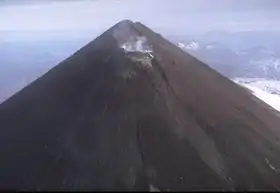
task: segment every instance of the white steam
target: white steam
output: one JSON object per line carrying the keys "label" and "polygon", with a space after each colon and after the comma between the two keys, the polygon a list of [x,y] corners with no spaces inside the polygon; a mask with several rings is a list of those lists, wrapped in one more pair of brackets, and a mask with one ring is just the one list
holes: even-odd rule
{"label": "white steam", "polygon": [[121,47],[122,48],[126,51],[129,52],[137,52],[148,53],[152,53],[152,50],[150,46],[148,45],[146,37],[142,37],[136,36],[138,37],[134,37],[133,39],[122,44]]}
{"label": "white steam", "polygon": [[152,69],[153,65],[152,66],[152,61],[154,57],[153,53],[152,46],[149,45],[146,37],[142,36],[131,36],[129,39],[119,46],[127,52],[131,53],[133,54],[128,54],[127,57],[128,57],[133,61],[140,67],[148,71]]}

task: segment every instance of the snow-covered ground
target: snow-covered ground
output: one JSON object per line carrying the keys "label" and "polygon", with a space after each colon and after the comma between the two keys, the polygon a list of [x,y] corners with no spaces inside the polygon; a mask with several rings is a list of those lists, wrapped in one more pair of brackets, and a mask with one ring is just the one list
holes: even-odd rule
{"label": "snow-covered ground", "polygon": [[195,41],[193,41],[189,43],[188,44],[180,42],[177,44],[177,46],[184,50],[198,50],[200,47],[199,43]]}
{"label": "snow-covered ground", "polygon": [[257,78],[235,78],[237,79],[233,79],[233,81],[251,90],[255,96],[262,100],[266,103],[274,108],[279,111],[280,111],[280,81],[274,80],[263,79]]}

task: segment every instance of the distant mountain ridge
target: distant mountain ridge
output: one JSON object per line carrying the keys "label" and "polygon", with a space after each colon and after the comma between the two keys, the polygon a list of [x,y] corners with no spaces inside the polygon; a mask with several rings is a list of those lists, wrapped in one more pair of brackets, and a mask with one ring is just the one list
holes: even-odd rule
{"label": "distant mountain ridge", "polygon": [[271,48],[267,48],[263,46],[255,46],[244,48],[238,46],[237,45],[235,49],[234,46],[231,46],[217,42],[207,43],[193,40],[188,42],[178,42],[177,45],[184,50],[189,53],[210,65],[210,66],[224,75],[231,78],[238,77],[258,78],[262,78],[275,79],[280,80],[280,55]]}

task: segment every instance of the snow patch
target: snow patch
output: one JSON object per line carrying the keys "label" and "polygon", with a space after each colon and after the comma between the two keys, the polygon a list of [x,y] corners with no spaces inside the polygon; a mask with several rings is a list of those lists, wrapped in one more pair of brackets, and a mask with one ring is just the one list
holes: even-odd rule
{"label": "snow patch", "polygon": [[248,88],[253,91],[253,94],[262,100],[266,103],[274,108],[279,111],[280,111],[280,96],[273,94],[268,93],[260,89],[253,86],[248,85],[244,85]]}
{"label": "snow patch", "polygon": [[272,107],[280,112],[280,81],[268,80],[264,79],[244,78],[245,79],[239,78],[241,79],[234,79],[233,81],[247,88],[252,91],[254,95]]}
{"label": "snow patch", "polygon": [[200,47],[198,42],[192,41],[194,42],[192,42],[186,46],[186,49],[191,50],[198,50]]}
{"label": "snow patch", "polygon": [[183,43],[179,42],[178,45],[179,48],[183,49],[187,46]]}
{"label": "snow patch", "polygon": [[187,44],[180,42],[178,43],[178,47],[182,48],[180,49],[193,50],[198,50],[200,47],[199,43],[195,41],[190,42],[189,44]]}

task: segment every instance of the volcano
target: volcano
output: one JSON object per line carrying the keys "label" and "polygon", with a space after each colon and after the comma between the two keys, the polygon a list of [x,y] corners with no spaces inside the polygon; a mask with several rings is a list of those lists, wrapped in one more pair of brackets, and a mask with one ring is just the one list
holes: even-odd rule
{"label": "volcano", "polygon": [[247,91],[171,43],[141,23],[125,20],[112,27],[87,45],[0,105],[0,189],[5,190],[127,190],[162,191],[204,190],[280,190],[280,120],[278,114]]}

